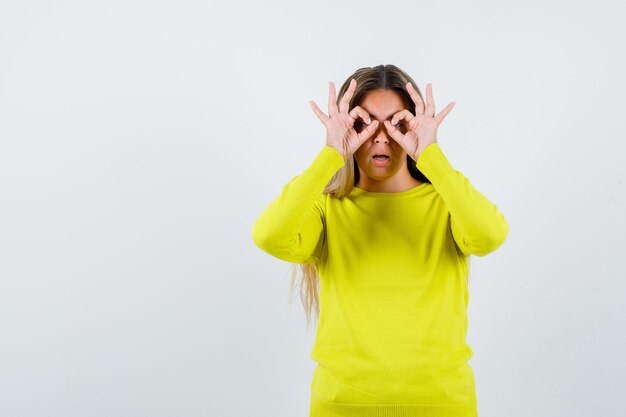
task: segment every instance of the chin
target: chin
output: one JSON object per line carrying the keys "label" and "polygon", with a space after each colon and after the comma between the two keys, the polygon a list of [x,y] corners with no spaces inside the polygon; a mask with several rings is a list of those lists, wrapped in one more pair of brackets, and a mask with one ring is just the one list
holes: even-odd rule
{"label": "chin", "polygon": [[398,170],[398,167],[386,167],[382,168],[378,167],[373,167],[367,170],[369,171],[364,173],[372,179],[381,180],[390,178],[397,174]]}

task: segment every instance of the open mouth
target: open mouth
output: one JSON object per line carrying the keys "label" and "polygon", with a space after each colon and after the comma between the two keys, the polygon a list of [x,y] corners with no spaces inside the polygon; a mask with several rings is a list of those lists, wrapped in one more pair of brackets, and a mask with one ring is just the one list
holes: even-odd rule
{"label": "open mouth", "polygon": [[372,158],[375,166],[385,166],[389,164],[390,158],[388,155],[374,155]]}

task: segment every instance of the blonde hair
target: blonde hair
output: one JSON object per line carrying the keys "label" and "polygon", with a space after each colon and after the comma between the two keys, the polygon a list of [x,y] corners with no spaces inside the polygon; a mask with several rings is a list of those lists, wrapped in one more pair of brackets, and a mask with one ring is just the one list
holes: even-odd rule
{"label": "blonde hair", "polygon": [[[337,105],[343,96],[353,78],[357,81],[357,86],[349,105],[349,110],[356,106],[367,92],[377,89],[387,89],[396,92],[403,100],[407,109],[415,114],[415,105],[406,89],[406,84],[410,81],[423,101],[423,97],[417,85],[411,77],[395,65],[388,64],[371,67],[366,67],[356,70],[343,84],[338,92]],[[315,318],[319,317],[320,310],[319,301],[319,278],[314,264],[307,264],[291,263],[291,273],[290,292],[293,296],[298,269],[301,273],[299,288],[299,294],[305,310],[307,321],[307,329],[309,328],[312,310],[315,309]],[[335,198],[340,198],[350,193],[354,186],[358,182],[360,174],[355,157],[348,159],[343,167],[338,170],[326,186],[324,192]],[[407,166],[412,177],[422,182],[431,182],[416,168],[416,162],[407,155]]]}

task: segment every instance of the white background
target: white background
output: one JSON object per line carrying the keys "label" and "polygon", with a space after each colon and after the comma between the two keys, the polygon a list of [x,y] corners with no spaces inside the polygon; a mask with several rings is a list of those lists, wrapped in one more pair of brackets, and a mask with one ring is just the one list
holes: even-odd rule
{"label": "white background", "polygon": [[251,239],[253,221],[291,178],[305,169],[325,144],[325,130],[306,102],[312,98],[326,111],[328,80],[339,86],[357,68],[393,63],[411,74],[422,91],[432,81],[437,112],[451,101],[458,102],[439,129],[438,140],[449,161],[503,212],[511,227],[506,242],[493,254],[471,260],[468,342],[475,353],[470,363],[475,372],[479,417],[622,416],[626,368],[624,243],[626,188],[624,113],[625,79],[623,8],[618,1],[393,1],[315,2],[91,1],[1,1],[0,17],[0,416],[308,416],[314,327],[307,332],[300,298],[288,299],[289,264],[263,253]]}

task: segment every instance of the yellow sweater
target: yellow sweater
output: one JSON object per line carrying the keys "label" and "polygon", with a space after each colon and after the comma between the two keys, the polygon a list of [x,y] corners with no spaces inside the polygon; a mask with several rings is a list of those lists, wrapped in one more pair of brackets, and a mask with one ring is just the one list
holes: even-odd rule
{"label": "yellow sweater", "polygon": [[452,167],[437,142],[427,146],[418,157],[416,166],[431,181],[405,191],[392,193],[370,192],[356,187],[344,198],[335,198],[323,192],[329,181],[344,164],[343,156],[331,146],[325,146],[307,169],[287,183],[278,197],[271,202],[256,220],[252,232],[255,244],[264,251],[284,261],[314,264],[320,278],[320,314],[311,356],[317,364],[311,380],[310,417],[384,416],[405,417],[477,417],[477,407],[473,372],[468,362],[474,353],[466,342],[468,293],[468,255],[484,256],[503,244],[508,232],[508,223],[497,207],[478,191],[462,173]]}

